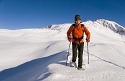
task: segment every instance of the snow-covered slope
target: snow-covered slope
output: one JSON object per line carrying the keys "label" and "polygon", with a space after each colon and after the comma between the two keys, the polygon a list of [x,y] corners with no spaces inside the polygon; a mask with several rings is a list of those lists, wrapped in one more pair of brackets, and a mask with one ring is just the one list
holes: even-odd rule
{"label": "snow-covered slope", "polygon": [[[112,81],[110,80],[117,81],[124,81],[125,79],[125,49],[124,51],[125,45],[125,36],[124,32],[125,28],[112,21],[102,19],[93,22],[91,21],[82,22],[90,30],[91,34],[91,41],[89,44],[90,60],[90,64],[87,64],[87,46],[85,41],[84,49],[83,62],[84,60],[83,68],[87,69],[83,71],[81,71],[77,70],[68,66],[65,66],[66,57],[69,45],[69,41],[68,43],[66,36],[66,33],[71,23],[67,24],[51,25],[46,28],[40,29],[26,29],[14,30],[0,29],[0,77],[0,81]],[[70,54],[68,62],[70,62],[72,54],[71,56]],[[71,52],[71,47],[70,50]]]}

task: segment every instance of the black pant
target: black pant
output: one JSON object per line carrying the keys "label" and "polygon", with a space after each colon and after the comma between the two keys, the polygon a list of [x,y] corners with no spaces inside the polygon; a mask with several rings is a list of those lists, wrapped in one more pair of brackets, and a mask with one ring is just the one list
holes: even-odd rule
{"label": "black pant", "polygon": [[82,67],[83,55],[84,42],[79,44],[75,43],[72,43],[72,50],[73,48],[72,53],[73,51],[72,58],[72,62],[76,62],[77,54],[77,49],[78,51],[78,67]]}

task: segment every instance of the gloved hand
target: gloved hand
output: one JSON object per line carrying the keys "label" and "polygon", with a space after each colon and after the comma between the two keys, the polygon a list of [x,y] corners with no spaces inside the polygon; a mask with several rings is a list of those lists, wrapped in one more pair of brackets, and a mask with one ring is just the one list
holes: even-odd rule
{"label": "gloved hand", "polygon": [[86,38],[86,42],[90,42],[90,38]]}
{"label": "gloved hand", "polygon": [[70,37],[68,37],[68,41],[71,42],[72,42],[72,38]]}
{"label": "gloved hand", "polygon": [[72,38],[68,38],[68,41],[71,42],[72,42]]}

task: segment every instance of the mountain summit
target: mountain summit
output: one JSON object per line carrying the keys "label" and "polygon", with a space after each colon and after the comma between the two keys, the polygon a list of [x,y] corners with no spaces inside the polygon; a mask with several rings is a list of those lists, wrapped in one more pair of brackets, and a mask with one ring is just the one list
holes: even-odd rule
{"label": "mountain summit", "polygon": [[96,22],[104,26],[104,27],[109,28],[115,32],[119,33],[120,34],[125,35],[125,28],[117,23],[116,22],[103,19],[98,19],[100,20],[94,21]]}

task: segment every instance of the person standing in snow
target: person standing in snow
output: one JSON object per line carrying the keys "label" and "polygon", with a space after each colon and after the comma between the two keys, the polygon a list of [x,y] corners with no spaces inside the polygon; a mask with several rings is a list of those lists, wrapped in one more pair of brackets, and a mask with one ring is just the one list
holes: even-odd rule
{"label": "person standing in snow", "polygon": [[72,42],[72,53],[73,51],[72,58],[72,64],[70,65],[75,64],[74,66],[76,65],[75,61],[76,63],[77,51],[78,49],[78,69],[82,69],[83,55],[84,42],[83,37],[85,36],[83,36],[85,32],[86,38],[86,42],[90,42],[90,33],[86,26],[83,24],[81,24],[81,20],[80,15],[75,15],[74,20],[75,20],[75,24],[72,24],[68,30],[67,33],[67,37],[69,42]]}

